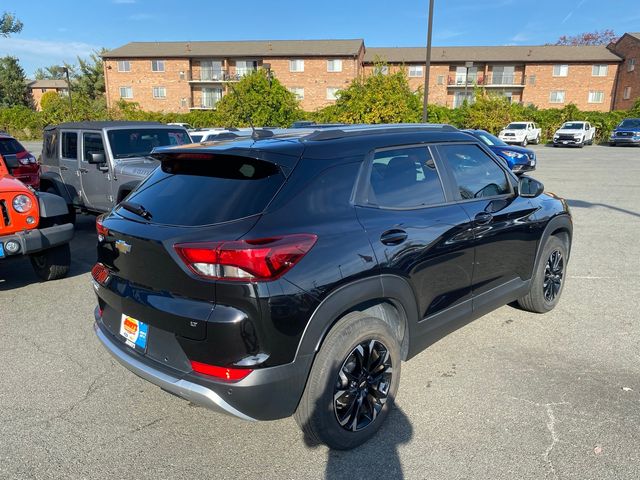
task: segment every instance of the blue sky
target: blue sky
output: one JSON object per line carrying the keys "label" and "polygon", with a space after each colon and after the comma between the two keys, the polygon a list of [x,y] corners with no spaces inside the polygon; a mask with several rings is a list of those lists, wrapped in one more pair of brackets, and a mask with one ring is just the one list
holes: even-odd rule
{"label": "blue sky", "polygon": [[[206,0],[181,1],[171,0],[85,0],[27,1],[3,0],[0,10],[14,12],[25,24],[23,32],[8,39],[0,38],[0,55],[16,55],[29,76],[39,67],[68,61],[74,63],[76,55],[85,56],[98,47],[114,48],[131,41],[289,39],[338,38],[364,38],[367,46],[417,46],[426,44],[427,0],[325,0],[318,2],[299,0],[237,0],[233,2]],[[522,45],[554,42],[559,36],[609,28],[620,34],[626,31],[640,31],[640,0],[435,0],[433,45]]]}

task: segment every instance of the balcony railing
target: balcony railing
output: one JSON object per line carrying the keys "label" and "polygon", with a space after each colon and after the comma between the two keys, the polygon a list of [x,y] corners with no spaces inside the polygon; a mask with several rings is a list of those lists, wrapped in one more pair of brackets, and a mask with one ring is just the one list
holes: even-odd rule
{"label": "balcony railing", "polygon": [[211,70],[205,69],[200,71],[199,75],[193,75],[190,81],[193,82],[237,82],[244,76],[252,72],[252,69],[239,69],[232,73],[228,70]]}
{"label": "balcony railing", "polygon": [[480,74],[470,74],[465,83],[465,75],[454,75],[448,77],[448,84],[451,88],[457,86],[464,87],[466,82],[467,87],[476,85],[492,87],[495,86],[525,86],[525,79],[522,75],[499,74],[490,74],[486,75]]}

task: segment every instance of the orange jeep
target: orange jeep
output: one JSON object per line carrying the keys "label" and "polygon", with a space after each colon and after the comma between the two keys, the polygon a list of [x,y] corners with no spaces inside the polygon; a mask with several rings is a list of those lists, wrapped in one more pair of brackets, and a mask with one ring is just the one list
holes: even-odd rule
{"label": "orange jeep", "polygon": [[2,156],[0,154],[0,262],[9,258],[25,255],[29,255],[33,267],[37,275],[44,280],[51,280],[64,277],[70,269],[70,252],[69,243],[73,236],[74,231],[72,223],[63,223],[62,219],[67,218],[68,212],[66,202],[61,197],[46,193],[37,193],[9,174],[7,167]]}

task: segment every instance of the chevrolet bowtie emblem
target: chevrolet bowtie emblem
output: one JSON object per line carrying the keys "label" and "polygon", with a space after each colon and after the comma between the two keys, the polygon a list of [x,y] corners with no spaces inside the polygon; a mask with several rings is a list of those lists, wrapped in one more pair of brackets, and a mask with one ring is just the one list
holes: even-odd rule
{"label": "chevrolet bowtie emblem", "polygon": [[131,249],[131,245],[122,240],[117,240],[115,243],[115,248],[120,252],[123,254],[127,254],[130,253]]}

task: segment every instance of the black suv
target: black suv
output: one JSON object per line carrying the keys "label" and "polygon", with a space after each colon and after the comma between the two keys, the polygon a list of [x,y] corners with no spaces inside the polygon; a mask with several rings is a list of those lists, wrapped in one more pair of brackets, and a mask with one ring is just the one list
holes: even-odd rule
{"label": "black suv", "polygon": [[543,313],[555,307],[562,290],[571,245],[572,223],[566,201],[543,191],[542,184],[526,176],[518,180],[482,143],[452,127],[436,125],[382,125],[291,131],[277,134],[259,129],[252,137],[225,141],[216,144],[161,148],[153,154],[161,166],[109,214],[98,218],[98,264],[91,270],[98,299],[95,330],[101,342],[125,367],[163,389],[198,404],[245,419],[268,420],[294,415],[309,440],[343,450],[359,445],[373,435],[388,414],[398,388],[401,364],[453,329],[514,300],[525,310]]}

